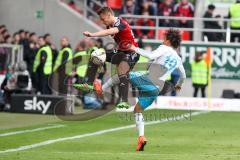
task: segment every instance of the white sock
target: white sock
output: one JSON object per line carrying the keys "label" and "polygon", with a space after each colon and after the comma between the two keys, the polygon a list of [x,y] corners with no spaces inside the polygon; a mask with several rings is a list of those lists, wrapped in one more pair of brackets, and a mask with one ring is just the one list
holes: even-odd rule
{"label": "white sock", "polygon": [[120,81],[118,77],[118,75],[114,75],[108,79],[103,85],[102,88],[103,92],[106,92],[108,88],[112,87],[120,83]]}
{"label": "white sock", "polygon": [[136,126],[138,130],[139,136],[144,136],[144,119],[142,113],[135,113],[135,118]]}

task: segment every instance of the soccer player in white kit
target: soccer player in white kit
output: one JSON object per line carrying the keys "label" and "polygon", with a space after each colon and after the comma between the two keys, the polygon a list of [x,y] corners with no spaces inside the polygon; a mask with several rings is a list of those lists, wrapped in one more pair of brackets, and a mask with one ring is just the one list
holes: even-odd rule
{"label": "soccer player in white kit", "polygon": [[171,74],[175,69],[180,73],[180,77],[175,87],[176,91],[179,91],[186,77],[185,71],[180,57],[176,50],[179,48],[181,41],[181,36],[178,30],[169,29],[166,33],[164,39],[163,44],[159,46],[156,50],[152,51],[148,51],[132,46],[131,47],[132,50],[141,55],[148,58],[153,61],[148,70],[148,74],[142,74],[138,72],[129,72],[130,78],[130,82],[134,87],[138,88],[139,92],[138,102],[135,106],[134,110],[136,125],[139,134],[137,148],[136,146],[136,151],[143,151],[145,145],[147,141],[144,135],[144,119],[142,113],[143,110],[150,106],[159,94],[160,94],[164,87],[165,81]]}
{"label": "soccer player in white kit", "polygon": [[[167,86],[165,81],[169,75],[175,70],[179,71],[180,77],[177,83],[174,87],[176,91],[180,91],[182,85],[186,77],[185,71],[180,57],[176,50],[179,48],[181,41],[181,36],[179,31],[171,29],[165,33],[163,44],[159,46],[156,50],[152,51],[147,51],[134,46],[130,46],[131,50],[132,50],[139,54],[152,60],[152,62],[149,67],[148,73],[144,73],[135,71],[131,71],[129,74],[130,82],[134,88],[138,88],[139,92],[138,101],[134,108],[135,120],[137,129],[139,134],[137,146],[135,151],[143,151],[147,141],[144,135],[144,119],[142,113],[146,108],[150,106],[153,102],[161,93]],[[117,76],[113,76],[102,86],[100,90],[93,87],[98,94],[104,92],[106,92],[107,88],[114,86],[120,82]],[[86,83],[84,87],[89,87]]]}

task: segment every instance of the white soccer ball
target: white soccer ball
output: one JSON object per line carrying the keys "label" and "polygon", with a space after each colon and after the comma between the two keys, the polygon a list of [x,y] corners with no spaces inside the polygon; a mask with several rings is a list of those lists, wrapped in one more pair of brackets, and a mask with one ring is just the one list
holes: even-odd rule
{"label": "white soccer ball", "polygon": [[94,50],[91,54],[91,59],[93,63],[97,65],[101,65],[105,63],[106,59],[106,53],[104,49],[102,48],[101,48]]}

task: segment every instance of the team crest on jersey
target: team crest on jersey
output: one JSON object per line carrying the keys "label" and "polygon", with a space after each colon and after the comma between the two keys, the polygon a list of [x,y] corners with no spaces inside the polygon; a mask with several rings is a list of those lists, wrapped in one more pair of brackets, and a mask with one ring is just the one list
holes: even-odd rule
{"label": "team crest on jersey", "polygon": [[115,26],[119,26],[120,24],[120,19],[118,17],[117,20],[114,25]]}

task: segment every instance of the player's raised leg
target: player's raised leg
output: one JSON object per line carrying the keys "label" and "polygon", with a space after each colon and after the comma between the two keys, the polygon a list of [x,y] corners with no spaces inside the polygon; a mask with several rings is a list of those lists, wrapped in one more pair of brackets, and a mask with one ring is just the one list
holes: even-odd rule
{"label": "player's raised leg", "polygon": [[129,74],[131,85],[137,88],[138,88],[139,92],[138,103],[135,105],[134,112],[135,119],[136,125],[138,132],[138,140],[137,144],[136,151],[143,151],[144,149],[145,144],[146,146],[147,141],[144,135],[144,118],[142,113],[146,108],[150,106],[159,94],[159,90],[157,86],[154,85],[147,75],[139,72],[130,72]]}

